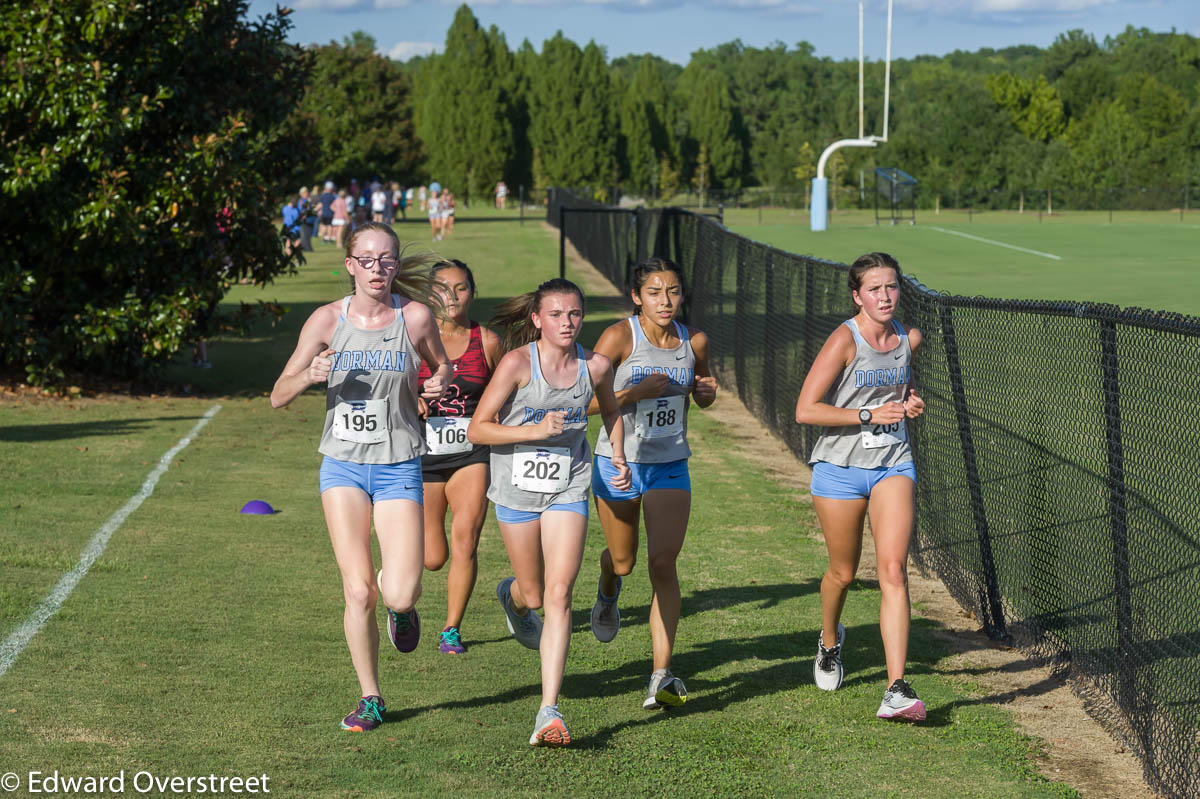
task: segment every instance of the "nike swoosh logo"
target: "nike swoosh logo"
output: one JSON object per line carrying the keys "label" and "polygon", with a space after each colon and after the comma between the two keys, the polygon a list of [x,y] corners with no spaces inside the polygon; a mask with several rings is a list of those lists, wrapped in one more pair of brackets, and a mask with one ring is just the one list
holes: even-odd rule
{"label": "nike swoosh logo", "polygon": [[572,396],[577,399],[582,397],[584,392],[581,392]]}
{"label": "nike swoosh logo", "polygon": [[903,352],[902,354],[893,357],[897,360],[900,359],[904,357],[904,356]]}
{"label": "nike swoosh logo", "polygon": [[682,360],[686,358],[687,356],[685,353],[684,355],[676,356],[675,360]]}
{"label": "nike swoosh logo", "polygon": [[679,478],[683,476],[681,475],[668,475],[669,479],[677,479]]}
{"label": "nike swoosh logo", "polygon": [[399,336],[393,336],[391,337],[384,337],[382,340],[385,342],[387,342],[395,340]]}

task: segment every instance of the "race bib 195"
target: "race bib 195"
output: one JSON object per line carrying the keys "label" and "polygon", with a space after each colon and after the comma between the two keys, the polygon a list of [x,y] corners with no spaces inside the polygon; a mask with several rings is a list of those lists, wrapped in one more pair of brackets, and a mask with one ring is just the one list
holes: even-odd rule
{"label": "race bib 195", "polygon": [[332,433],[338,439],[349,442],[369,444],[386,441],[389,435],[388,420],[388,401],[383,399],[360,401],[343,401],[338,403],[335,409]]}

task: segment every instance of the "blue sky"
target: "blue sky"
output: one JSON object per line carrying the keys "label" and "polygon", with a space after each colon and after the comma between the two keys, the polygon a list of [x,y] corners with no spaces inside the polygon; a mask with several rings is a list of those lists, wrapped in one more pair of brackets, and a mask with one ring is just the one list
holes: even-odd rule
{"label": "blue sky", "polygon": [[[841,59],[857,57],[857,0],[534,0],[485,0],[469,4],[483,26],[497,25],[513,50],[527,37],[537,49],[559,30],[581,45],[593,38],[612,58],[632,53],[652,52],[685,65],[691,52],[737,39],[749,46],[767,46],[779,41],[791,46],[803,40],[814,44],[817,55]],[[1058,33],[1080,27],[1100,40],[1132,24],[1158,31],[1176,30],[1200,36],[1200,0],[894,0],[893,56],[900,57],[1021,44],[1050,45]],[[440,48],[459,2],[439,0],[291,0],[294,41],[302,44],[336,42],[358,29],[373,35],[382,54],[403,58]],[[868,58],[883,58],[886,26],[886,0],[867,0],[864,38]],[[253,17],[274,9],[275,0],[252,0],[250,6]]]}

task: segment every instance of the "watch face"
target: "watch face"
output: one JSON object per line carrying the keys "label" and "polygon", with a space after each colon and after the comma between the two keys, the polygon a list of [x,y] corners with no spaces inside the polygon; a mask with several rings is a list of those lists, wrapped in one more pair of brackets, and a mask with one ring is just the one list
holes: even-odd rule
{"label": "watch face", "polygon": [[862,423],[869,423],[871,418],[871,414],[870,410],[866,409],[861,409],[859,412],[859,418]]}

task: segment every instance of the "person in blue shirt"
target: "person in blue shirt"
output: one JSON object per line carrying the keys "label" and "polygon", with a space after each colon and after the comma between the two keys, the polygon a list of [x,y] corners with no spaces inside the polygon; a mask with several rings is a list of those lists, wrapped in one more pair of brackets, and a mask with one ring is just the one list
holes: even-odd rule
{"label": "person in blue shirt", "polygon": [[300,247],[300,220],[301,214],[297,197],[292,196],[282,210],[283,223],[281,229],[281,235],[285,241],[285,252],[289,255]]}

